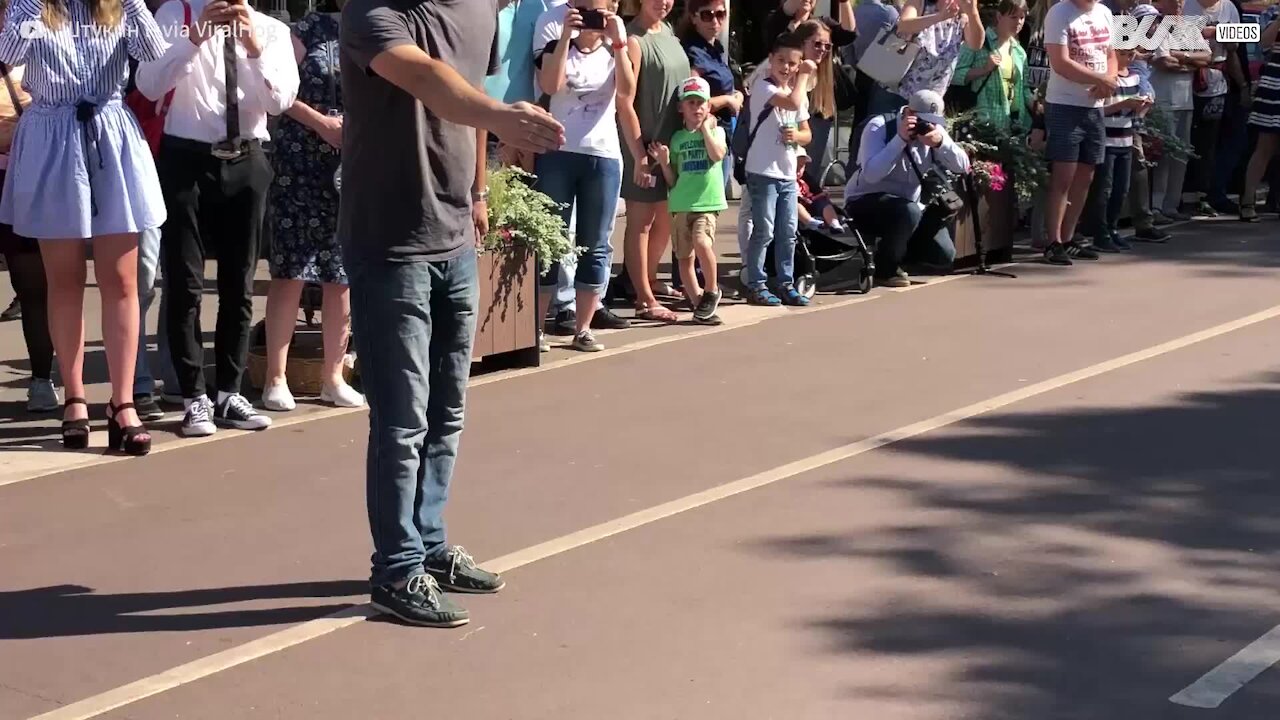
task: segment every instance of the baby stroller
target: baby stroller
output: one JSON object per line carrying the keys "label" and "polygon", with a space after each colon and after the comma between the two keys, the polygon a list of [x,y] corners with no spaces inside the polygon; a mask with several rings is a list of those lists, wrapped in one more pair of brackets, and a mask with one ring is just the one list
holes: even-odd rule
{"label": "baby stroller", "polygon": [[[845,232],[836,232],[825,226],[815,228],[801,226],[797,234],[794,267],[795,288],[806,298],[811,298],[818,292],[846,293],[851,292],[866,293],[870,291],[875,268],[873,255],[860,234],[844,214],[838,210]],[[771,281],[776,274],[771,243],[765,255],[765,273]],[[745,286],[745,268],[739,275]]]}

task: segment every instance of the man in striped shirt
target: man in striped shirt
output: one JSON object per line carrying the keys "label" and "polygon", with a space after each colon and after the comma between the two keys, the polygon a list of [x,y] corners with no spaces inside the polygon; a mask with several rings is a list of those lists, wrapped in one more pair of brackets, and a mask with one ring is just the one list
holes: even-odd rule
{"label": "man in striped shirt", "polygon": [[1085,231],[1093,236],[1093,249],[1102,252],[1114,253],[1131,249],[1127,242],[1120,238],[1116,230],[1129,188],[1132,150],[1135,142],[1135,119],[1144,115],[1153,103],[1153,92],[1141,75],[1129,67],[1135,56],[1134,50],[1116,50],[1117,68],[1117,85],[1113,95],[1108,98],[1104,107],[1105,155],[1103,163],[1097,168],[1091,185],[1085,213]]}

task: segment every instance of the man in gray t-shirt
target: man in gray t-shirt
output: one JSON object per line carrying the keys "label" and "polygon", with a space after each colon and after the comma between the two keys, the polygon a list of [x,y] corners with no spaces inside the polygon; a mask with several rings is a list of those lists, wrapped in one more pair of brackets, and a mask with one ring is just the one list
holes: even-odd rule
{"label": "man in gray t-shirt", "polygon": [[492,132],[511,145],[538,153],[560,148],[564,130],[545,111],[525,102],[507,106],[484,95],[482,82],[495,65],[496,0],[349,0],[342,11],[340,53],[345,104],[342,185],[338,232],[351,285],[353,326],[370,413],[367,470],[367,504],[374,551],[372,562],[372,607],[412,624],[451,628],[468,622],[469,614],[440,591],[496,592],[504,585],[500,577],[480,569],[462,548],[446,544],[442,517],[460,438],[478,304],[477,243],[487,230],[484,143],[477,143],[477,132]]}

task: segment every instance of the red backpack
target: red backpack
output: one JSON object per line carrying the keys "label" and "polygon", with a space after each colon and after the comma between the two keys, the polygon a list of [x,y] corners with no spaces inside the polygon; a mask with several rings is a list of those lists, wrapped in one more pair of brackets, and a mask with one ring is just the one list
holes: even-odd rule
{"label": "red backpack", "polygon": [[[135,88],[125,97],[125,103],[135,115],[154,156],[158,154],[161,140],[164,131],[166,115],[174,96],[175,90],[171,90],[158,102],[151,100]],[[192,19],[191,8],[187,0],[181,0],[184,13],[184,29],[190,26]]]}

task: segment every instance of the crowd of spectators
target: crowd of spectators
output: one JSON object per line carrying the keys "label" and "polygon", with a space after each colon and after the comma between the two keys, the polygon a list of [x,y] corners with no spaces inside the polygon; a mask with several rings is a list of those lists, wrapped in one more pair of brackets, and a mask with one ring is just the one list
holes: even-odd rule
{"label": "crowd of spectators", "polygon": [[[1280,131],[1280,61],[1269,55],[1253,79],[1242,47],[1215,42],[1211,26],[1241,20],[1237,0],[1032,0],[1004,0],[984,9],[974,0],[830,0],[819,13],[812,0],[781,0],[761,22],[767,55],[731,59],[725,45],[730,7],[721,0],[636,0],[499,0],[488,95],[505,103],[539,103],[566,129],[560,149],[536,155],[490,132],[478,151],[491,164],[514,164],[536,174],[536,188],[561,205],[577,252],[555,260],[541,281],[539,312],[581,352],[604,349],[594,331],[629,327],[635,321],[717,323],[721,297],[738,294],[749,303],[805,305],[810,299],[795,286],[793,253],[802,228],[839,234],[856,227],[875,248],[878,285],[909,285],[908,266],[945,273],[955,258],[950,221],[926,175],[967,174],[973,160],[950,134],[948,111],[962,107],[1044,156],[1050,179],[1025,210],[1033,245],[1057,266],[1132,249],[1132,241],[1167,242],[1171,222],[1228,213],[1256,223],[1255,191],[1268,175]],[[142,1],[7,0],[0,40],[5,86],[0,95],[0,224],[3,249],[30,359],[29,410],[45,413],[63,406],[63,441],[70,448],[87,444],[89,424],[83,384],[83,301],[88,256],[102,297],[103,334],[111,382],[111,446],[141,455],[150,444],[143,422],[163,416],[162,401],[183,405],[183,435],[209,435],[219,427],[265,429],[272,421],[240,394],[251,335],[253,282],[268,217],[270,283],[265,321],[266,380],[260,406],[277,413],[296,407],[285,371],[304,287],[320,287],[324,366],[323,402],[354,408],[366,400],[343,379],[352,322],[348,260],[337,239],[347,96],[339,62],[343,0],[324,0],[288,26],[241,1],[165,0],[149,8]],[[1116,51],[1111,30],[1115,16],[1205,16],[1208,26],[1202,51]],[[915,59],[890,83],[859,70],[891,34],[913,45]],[[213,376],[206,379],[200,317],[206,260],[217,261]],[[737,231],[743,287],[721,287],[713,245],[718,230]],[[844,192],[836,203],[822,186],[845,138],[839,123],[850,128]],[[716,220],[737,187],[742,193],[736,229]],[[158,298],[157,355],[149,354],[144,319]],[[622,273],[612,277],[615,222],[623,218]],[[1280,25],[1273,11],[1263,15],[1263,47],[1271,47]],[[1162,112],[1167,146],[1186,144],[1191,154],[1160,145],[1151,113]],[[71,76],[72,55],[98,63],[93,73]],[[104,29],[58,42],[77,23]],[[610,309],[622,297],[635,311],[628,319]],[[1117,231],[1126,210],[1135,232],[1126,238]],[[1238,203],[1226,190],[1242,174]],[[670,276],[658,272],[671,250]],[[45,34],[18,32],[35,22]],[[1188,179],[1197,193],[1185,203]]]}

